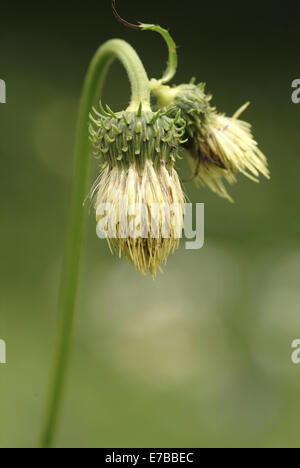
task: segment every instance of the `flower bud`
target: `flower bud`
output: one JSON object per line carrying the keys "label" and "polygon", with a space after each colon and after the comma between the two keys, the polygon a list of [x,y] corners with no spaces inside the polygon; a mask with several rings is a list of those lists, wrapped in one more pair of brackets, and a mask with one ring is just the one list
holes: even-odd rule
{"label": "flower bud", "polygon": [[143,275],[149,271],[153,277],[162,264],[167,262],[168,255],[178,247],[183,227],[184,195],[174,165],[178,156],[178,148],[185,130],[185,125],[179,114],[171,119],[166,111],[150,112],[143,112],[141,106],[137,112],[124,111],[119,113],[112,112],[109,108],[105,111],[101,105],[101,113],[94,109],[91,115],[90,136],[94,149],[95,155],[101,158],[101,174],[92,193],[97,193],[96,204],[96,214],[98,225],[101,225],[112,251],[116,252],[120,257],[124,255]]}
{"label": "flower bud", "polygon": [[257,183],[260,173],[269,179],[269,171],[267,165],[267,159],[259,149],[251,131],[251,125],[238,118],[248,105],[248,103],[236,112],[233,117],[228,117],[224,114],[220,114],[210,104],[211,96],[205,94],[205,85],[201,82],[200,85],[188,84],[172,88],[163,85],[154,90],[161,107],[175,106],[179,110],[186,123],[186,129],[185,136],[187,140],[185,147],[188,151],[188,158],[194,172],[194,177],[200,184],[205,185],[224,198],[231,199],[224,184],[223,179],[231,184],[236,182],[236,175],[240,172]]}

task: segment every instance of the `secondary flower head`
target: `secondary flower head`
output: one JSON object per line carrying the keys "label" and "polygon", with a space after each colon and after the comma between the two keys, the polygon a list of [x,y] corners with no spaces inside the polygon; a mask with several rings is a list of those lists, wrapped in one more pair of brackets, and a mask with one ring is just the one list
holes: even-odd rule
{"label": "secondary flower head", "polygon": [[90,135],[96,155],[101,157],[101,174],[93,190],[96,196],[96,213],[99,229],[108,242],[112,250],[120,256],[124,255],[134,265],[137,270],[144,274],[148,271],[154,276],[162,263],[166,263],[169,254],[178,247],[183,226],[184,196],[174,165],[178,156],[178,147],[184,132],[184,123],[179,114],[174,118],[170,118],[164,110],[154,113],[149,110],[144,112],[141,107],[136,111],[126,111],[117,113],[101,108],[100,112],[94,110],[91,116]]}
{"label": "secondary flower head", "polygon": [[236,182],[236,177],[239,172],[257,182],[260,173],[269,178],[269,172],[266,157],[259,149],[251,131],[251,125],[239,119],[240,114],[247,108],[248,104],[239,109],[232,118],[218,112],[210,104],[211,96],[205,94],[205,86],[202,82],[197,86],[192,83],[175,87],[161,86],[154,90],[161,107],[175,106],[182,111],[182,116],[186,122],[186,129],[185,136],[187,140],[185,147],[188,152],[188,157],[193,169],[193,176],[200,184],[205,185],[224,198],[231,200],[224,183],[224,179],[231,184]]}

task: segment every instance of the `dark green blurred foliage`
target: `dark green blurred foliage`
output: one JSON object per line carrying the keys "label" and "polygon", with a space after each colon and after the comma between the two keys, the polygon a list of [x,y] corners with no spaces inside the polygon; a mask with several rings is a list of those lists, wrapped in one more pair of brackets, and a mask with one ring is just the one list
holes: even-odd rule
{"label": "dark green blurred foliage", "polygon": [[[206,203],[206,245],[200,252],[181,250],[171,258],[164,272],[156,281],[138,276],[130,265],[111,256],[105,243],[96,239],[93,209],[87,216],[87,231],[72,364],[58,441],[59,447],[250,447],[299,446],[299,407],[300,367],[290,364],[291,342],[300,336],[299,304],[300,247],[299,192],[299,133],[300,107],[291,103],[291,82],[300,75],[298,41],[300,18],[293,2],[201,2],[194,0],[185,3],[177,1],[125,2],[119,1],[121,14],[132,21],[156,22],[170,29],[179,47],[179,69],[175,83],[187,81],[193,76],[206,83],[219,110],[231,114],[248,99],[252,104],[244,118],[252,123],[255,136],[269,160],[273,180],[256,185],[242,177],[230,191],[236,201],[234,206],[203,189],[198,191],[190,184],[186,189],[192,201]],[[2,161],[0,190],[1,226],[0,338],[6,339],[8,364],[0,367],[0,447],[35,447],[42,419],[57,324],[56,303],[72,176],[72,152],[78,103],[85,71],[97,46],[109,38],[121,37],[132,43],[140,54],[150,75],[158,78],[165,64],[166,48],[155,33],[130,31],[116,23],[110,12],[110,1],[50,2],[1,5],[0,58],[0,77],[7,83],[7,104],[0,106],[0,152]],[[120,64],[114,64],[103,99],[116,111],[125,107],[129,98],[129,86]],[[97,174],[97,162],[93,162],[93,179]],[[183,173],[189,172],[182,162]]]}

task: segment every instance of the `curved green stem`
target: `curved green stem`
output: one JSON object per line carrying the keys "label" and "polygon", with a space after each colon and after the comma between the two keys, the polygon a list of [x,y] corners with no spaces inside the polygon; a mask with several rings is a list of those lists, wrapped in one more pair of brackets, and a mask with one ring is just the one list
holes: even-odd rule
{"label": "curved green stem", "polygon": [[172,80],[176,73],[178,64],[178,60],[176,48],[176,44],[167,30],[163,28],[158,25],[149,24],[145,24],[141,23],[139,27],[143,30],[149,30],[157,32],[163,37],[167,44],[169,54],[168,59],[167,68],[163,76],[160,80],[154,80],[161,84],[165,84]]}
{"label": "curved green stem", "polygon": [[131,108],[138,108],[141,103],[145,106],[150,106],[149,81],[145,70],[138,56],[132,47],[124,41],[116,39],[109,41],[99,48],[91,62],[86,77],[83,89],[80,107],[75,150],[75,165],[74,182],[66,248],[65,253],[60,290],[59,313],[61,321],[60,325],[53,381],[50,394],[49,406],[42,434],[41,447],[46,448],[52,447],[57,426],[58,418],[61,407],[64,386],[69,358],[75,307],[78,285],[80,261],[85,219],[84,200],[88,190],[90,158],[90,151],[88,135],[88,128],[89,112],[99,97],[110,65],[117,57],[127,70],[132,89]]}
{"label": "curved green stem", "polygon": [[160,80],[151,79],[154,88],[162,84],[168,83],[175,76],[177,69],[178,64],[178,60],[176,48],[176,44],[170,34],[167,30],[158,25],[151,24],[147,24],[140,22],[139,25],[130,23],[121,17],[117,11],[116,7],[115,0],[112,0],[112,10],[114,15],[119,22],[125,26],[131,29],[138,30],[149,30],[157,32],[162,36],[166,43],[168,48],[169,55],[168,57],[167,68],[163,76]]}

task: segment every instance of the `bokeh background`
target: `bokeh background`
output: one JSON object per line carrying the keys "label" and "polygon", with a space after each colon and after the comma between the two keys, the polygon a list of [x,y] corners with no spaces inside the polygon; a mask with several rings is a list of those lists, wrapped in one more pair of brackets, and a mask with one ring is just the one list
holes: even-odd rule
{"label": "bokeh background", "polygon": [[[87,216],[87,231],[81,276],[73,354],[56,447],[299,447],[300,367],[291,363],[291,341],[300,337],[300,298],[299,137],[300,107],[291,103],[291,81],[299,77],[299,38],[300,16],[293,2],[214,2],[155,0],[148,2],[119,0],[119,11],[131,21],[155,22],[170,29],[179,47],[180,66],[175,82],[185,82],[193,76],[206,83],[219,110],[231,114],[248,99],[253,103],[244,117],[253,123],[254,133],[270,163],[273,180],[256,185],[242,177],[231,190],[236,202],[232,205],[204,189],[197,191],[191,183],[186,189],[192,201],[206,203],[206,245],[201,251],[186,251],[183,246],[170,260],[164,274],[155,280],[140,277],[130,265],[111,256],[105,242],[96,238],[93,210]],[[58,320],[56,306],[72,179],[73,146],[78,105],[84,75],[90,60],[98,45],[110,38],[121,37],[132,43],[143,59],[150,76],[159,77],[165,65],[166,49],[160,38],[153,33],[125,30],[111,15],[109,0],[80,2],[1,3],[0,76],[7,84],[7,104],[0,106],[1,189],[0,338],[6,339],[8,365],[0,365],[0,447],[36,447],[43,419]],[[125,73],[117,62],[111,71],[103,99],[115,110],[123,109],[129,100],[129,87]],[[97,173],[97,163],[93,163],[91,184]]]}

